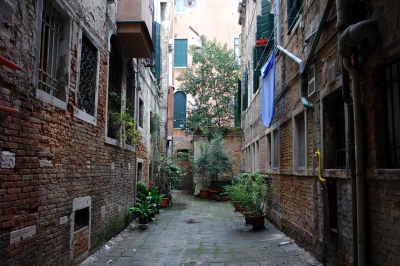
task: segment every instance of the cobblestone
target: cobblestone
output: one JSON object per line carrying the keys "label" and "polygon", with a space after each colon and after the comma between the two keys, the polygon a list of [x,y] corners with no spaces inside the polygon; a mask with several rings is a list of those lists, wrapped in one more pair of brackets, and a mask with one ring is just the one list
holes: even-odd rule
{"label": "cobblestone", "polygon": [[173,206],[160,212],[156,217],[158,225],[151,223],[147,229],[143,230],[130,226],[107,243],[107,248],[102,248],[86,259],[80,266],[109,264],[114,265],[147,265],[164,266],[168,265],[187,266],[207,266],[294,265],[322,265],[313,258],[310,253],[297,246],[293,239],[288,237],[266,220],[266,230],[254,231],[245,225],[244,217],[234,210],[233,206],[228,202],[219,202],[197,198],[183,191],[173,191]]}

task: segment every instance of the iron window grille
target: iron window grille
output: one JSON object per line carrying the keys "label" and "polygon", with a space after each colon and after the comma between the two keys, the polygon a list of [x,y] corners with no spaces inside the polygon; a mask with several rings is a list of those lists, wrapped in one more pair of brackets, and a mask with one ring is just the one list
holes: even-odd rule
{"label": "iron window grille", "polygon": [[63,85],[57,78],[57,71],[59,64],[59,44],[62,39],[61,30],[61,13],[52,4],[45,1],[42,19],[41,53],[40,59],[39,78],[39,89],[53,96],[59,97]]}
{"label": "iron window grille", "polygon": [[78,108],[93,116],[95,111],[95,104],[96,84],[97,54],[97,50],[90,42],[87,37],[83,35],[82,37],[81,58],[80,66],[79,87],[77,95],[78,101]]}

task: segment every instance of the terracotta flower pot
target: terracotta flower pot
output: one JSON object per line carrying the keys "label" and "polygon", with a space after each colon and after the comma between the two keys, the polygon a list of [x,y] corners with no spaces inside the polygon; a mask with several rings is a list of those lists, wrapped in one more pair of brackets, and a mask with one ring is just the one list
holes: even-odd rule
{"label": "terracotta flower pot", "polygon": [[253,230],[258,230],[265,229],[265,220],[266,214],[256,215],[258,216],[250,215],[249,217],[249,221],[253,228]]}
{"label": "terracotta flower pot", "polygon": [[218,190],[211,190],[210,188],[209,193],[209,198],[213,200],[215,200],[217,195],[221,192]]}
{"label": "terracotta flower pot", "polygon": [[200,198],[208,198],[209,196],[209,190],[207,189],[200,189]]}
{"label": "terracotta flower pot", "polygon": [[168,206],[169,200],[169,198],[165,197],[167,198],[162,198],[162,200],[160,206],[160,207],[165,208],[169,207]]}

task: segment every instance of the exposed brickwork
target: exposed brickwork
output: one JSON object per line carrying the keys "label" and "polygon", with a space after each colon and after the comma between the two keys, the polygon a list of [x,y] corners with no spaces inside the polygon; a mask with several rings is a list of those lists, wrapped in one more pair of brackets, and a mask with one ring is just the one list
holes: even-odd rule
{"label": "exposed brickwork", "polygon": [[[273,202],[267,209],[268,216],[276,224],[308,250],[312,251],[318,259],[322,261],[322,234],[323,214],[321,188],[316,176],[318,167],[314,152],[319,150],[322,154],[322,176],[336,180],[338,229],[337,233],[330,234],[326,248],[328,262],[334,265],[352,265],[355,261],[354,254],[357,243],[355,239],[352,212],[352,195],[351,164],[355,162],[352,148],[352,108],[344,104],[346,149],[346,169],[336,168],[336,139],[331,138],[338,126],[331,102],[336,96],[341,98],[341,58],[338,52],[338,33],[336,28],[333,8],[324,29],[312,63],[315,67],[316,92],[306,98],[314,105],[314,111],[305,109],[300,100],[300,88],[299,65],[283,52],[278,50],[276,58],[275,105],[275,116],[270,129],[261,127],[258,122],[261,115],[261,93],[249,94],[249,106],[242,114],[242,149],[245,171],[254,171],[254,144],[258,141],[260,145],[259,155],[260,161],[259,171],[270,174],[278,188],[278,192]],[[372,265],[397,265],[400,259],[396,242],[398,237],[397,212],[399,192],[395,184],[399,174],[399,169],[387,169],[388,159],[387,141],[388,135],[386,121],[388,120],[387,107],[383,85],[385,78],[384,67],[400,60],[400,47],[393,42],[400,35],[400,30],[393,21],[397,21],[397,11],[400,5],[379,0],[367,2],[358,1],[355,15],[358,21],[372,18],[378,21],[380,29],[377,47],[372,47],[365,41],[358,46],[358,63],[361,77],[362,115],[366,177],[366,211],[367,227],[366,231],[367,237],[368,261]],[[281,9],[281,45],[300,59],[306,62],[313,38],[306,45],[303,39],[309,37],[318,27],[325,4],[304,1],[304,10],[300,20],[305,24],[304,31],[298,26],[293,29],[291,33],[287,33],[287,1],[280,1]],[[255,14],[261,14],[260,2],[247,1],[242,18],[241,62],[243,71],[249,66],[253,65],[253,45],[255,33]],[[307,118],[307,166],[305,171],[297,171],[294,156],[296,148],[294,116],[303,111]],[[274,129],[279,129],[279,169],[271,169],[271,136]],[[249,91],[252,91],[252,73],[249,75]],[[329,81],[329,70],[332,65],[333,80]]]}
{"label": "exposed brickwork", "polygon": [[[126,225],[126,210],[133,205],[134,197],[135,157],[143,160],[143,180],[148,181],[149,164],[152,156],[149,128],[150,110],[154,113],[159,112],[154,83],[150,69],[141,67],[142,89],[139,96],[145,103],[144,111],[143,140],[136,148],[137,152],[111,144],[107,144],[105,136],[107,95],[109,37],[116,32],[116,3],[110,4],[104,1],[89,4],[84,1],[57,1],[70,17],[71,28],[70,43],[66,65],[70,80],[65,81],[68,91],[65,110],[43,101],[36,97],[41,29],[42,1],[16,1],[2,0],[1,5],[0,16],[3,20],[0,24],[0,54],[23,68],[22,72],[12,70],[0,65],[0,105],[17,109],[20,113],[7,113],[0,110],[0,153],[5,152],[15,154],[15,165],[11,167],[0,166],[0,265],[73,265],[82,259],[82,254],[93,250]],[[80,39],[82,30],[95,45],[99,53],[99,71],[96,125],[88,123],[77,117],[74,112],[79,85],[80,51]],[[87,196],[91,197],[91,226],[82,231],[71,240],[73,224],[73,199]],[[10,239],[10,234],[15,235],[26,229],[27,233],[20,239]],[[125,66],[130,58],[126,51],[122,51]],[[102,219],[101,212],[102,206],[105,206],[105,214]],[[35,234],[30,236],[31,228],[35,228]]]}

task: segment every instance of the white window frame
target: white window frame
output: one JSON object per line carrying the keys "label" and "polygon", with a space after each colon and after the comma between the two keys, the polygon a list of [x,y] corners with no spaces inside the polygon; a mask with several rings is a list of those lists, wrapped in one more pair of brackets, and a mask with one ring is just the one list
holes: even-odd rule
{"label": "white window frame", "polygon": [[[71,25],[72,21],[70,16],[65,9],[55,0],[48,0],[43,3],[41,19],[41,30],[39,36],[42,36],[38,41],[39,52],[38,56],[39,60],[39,72],[36,76],[37,80],[36,93],[36,98],[44,102],[63,110],[67,110],[67,104],[69,95],[70,67],[70,59],[71,35],[72,27]],[[45,91],[39,88],[42,84],[47,84],[47,81],[42,81],[40,73],[44,73],[42,70],[43,67],[42,62],[43,37],[44,39],[43,30],[43,15],[50,3],[56,10],[59,15],[60,29],[59,34],[60,32],[61,37],[58,45],[53,46],[55,50],[52,54],[54,57],[52,61],[55,66],[46,68],[47,72],[54,72],[53,74],[49,73],[49,77],[59,84],[60,90],[57,96],[54,91]],[[65,65],[60,65],[61,57],[65,57]]]}
{"label": "white window frame", "polygon": [[[316,89],[316,85],[315,70],[315,66],[313,65],[311,66],[310,67],[308,73],[308,95],[309,97],[315,93]],[[311,87],[312,89],[309,88]]]}
{"label": "white window frame", "polygon": [[189,8],[185,7],[184,4],[184,0],[176,0],[175,13],[178,14],[189,14]]}
{"label": "white window frame", "polygon": [[[98,48],[99,44],[95,43],[93,39],[91,39],[89,34],[85,31],[81,31],[80,33],[79,44],[78,63],[79,62],[77,77],[77,90],[75,100],[74,112],[74,116],[82,120],[94,125],[97,125],[97,120],[98,98],[99,77],[100,67],[100,52]],[[96,52],[97,56],[96,70],[96,74],[95,97],[95,101],[94,114],[93,116],[78,108],[78,98],[80,82],[80,69],[82,50],[82,39],[84,35],[91,43],[97,50]]]}
{"label": "white window frame", "polygon": [[[279,142],[280,138],[279,129],[277,128],[271,131],[271,168],[274,170],[278,170],[280,166],[279,155]],[[275,141],[276,137],[278,144],[276,148],[275,146]],[[277,160],[277,165],[274,164],[275,160],[276,158]],[[276,132],[276,136],[275,134]]]}

